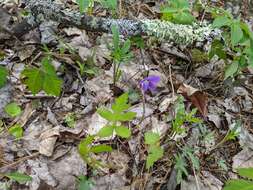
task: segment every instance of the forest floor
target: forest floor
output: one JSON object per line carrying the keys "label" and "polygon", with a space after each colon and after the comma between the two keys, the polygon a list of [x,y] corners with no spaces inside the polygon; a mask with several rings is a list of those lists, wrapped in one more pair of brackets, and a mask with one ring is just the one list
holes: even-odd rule
{"label": "forest floor", "polygon": [[[90,32],[72,27],[63,27],[54,22],[48,21],[18,39],[0,32],[0,65],[6,67],[9,73],[7,83],[0,90],[0,189],[23,190],[69,190],[80,189],[109,190],[147,189],[178,190],[222,190],[227,180],[238,178],[236,168],[253,168],[253,68],[246,69],[233,78],[224,79],[225,61],[217,59],[209,59],[206,50],[194,46],[183,48],[164,42],[159,42],[152,38],[144,37],[141,43],[144,47],[140,49],[133,41],[131,47],[132,57],[120,66],[121,74],[117,83],[113,86],[113,64],[111,50],[109,45],[112,41],[112,35],[99,32]],[[125,92],[128,92],[130,106],[129,110],[136,113],[136,117],[124,124],[131,130],[131,136],[127,139],[115,135],[94,140],[93,145],[106,144],[112,147],[112,152],[91,155],[106,166],[96,168],[84,161],[80,155],[78,145],[87,136],[97,134],[108,122],[98,114],[97,109],[103,107],[110,108],[115,99]],[[60,96],[47,95],[43,90],[33,95],[24,83],[25,79],[21,71],[28,67],[40,67],[42,58],[51,57],[50,63],[54,66],[57,76],[63,81]],[[117,13],[119,18],[140,19],[151,19],[160,18],[162,1],[150,0],[119,0]],[[240,15],[246,21],[253,24],[252,2],[248,1],[213,1],[213,5],[228,9],[235,15]],[[0,13],[0,25],[14,24],[24,16],[23,6],[14,0],[1,0],[0,4],[9,14]],[[143,136],[148,130],[159,134],[159,145],[163,150],[163,156],[148,169],[146,167],[149,148]],[[181,132],[173,136],[173,127],[179,109],[187,116],[196,107],[198,112],[193,117],[194,122],[182,121],[180,126]],[[160,80],[155,91],[144,91],[140,87],[140,83],[146,76],[158,76]],[[21,184],[7,176],[14,171],[33,178]],[[110,13],[96,2],[93,11],[93,16],[109,17]],[[74,10],[79,10],[74,0],[56,0],[63,5]],[[199,12],[192,12],[197,19],[210,19],[209,13]],[[11,103],[15,103],[17,114],[11,117],[6,108]],[[52,89],[55,81],[52,80]],[[121,41],[127,40],[122,37]]]}

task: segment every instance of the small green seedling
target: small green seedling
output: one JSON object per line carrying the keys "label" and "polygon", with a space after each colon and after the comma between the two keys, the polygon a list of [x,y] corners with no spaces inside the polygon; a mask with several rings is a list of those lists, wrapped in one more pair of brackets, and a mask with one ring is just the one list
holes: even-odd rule
{"label": "small green seedling", "polygon": [[124,62],[126,62],[130,60],[133,56],[132,52],[130,52],[131,45],[131,41],[128,39],[123,43],[120,42],[120,37],[118,28],[114,25],[113,25],[111,29],[112,30],[113,38],[113,46],[111,47],[112,51],[111,55],[113,60],[113,83],[115,87],[116,83],[120,77],[121,76],[120,65]]}
{"label": "small green seedling", "polygon": [[178,24],[191,24],[196,20],[194,16],[192,16],[189,3],[188,0],[168,0],[167,4],[163,7],[161,8],[162,18],[164,20],[172,22]]}
{"label": "small green seedling", "polygon": [[75,127],[76,121],[76,117],[74,113],[68,113],[64,118],[64,122],[66,123],[68,127],[73,128]]}
{"label": "small green seedling", "polygon": [[1,88],[6,84],[7,80],[7,78],[8,72],[6,68],[0,65],[0,88]]}
{"label": "small green seedling", "polygon": [[92,167],[97,168],[101,166],[102,166],[100,162],[94,158],[93,159],[93,154],[96,154],[106,152],[110,152],[112,151],[112,147],[111,146],[100,144],[102,145],[93,145],[93,143],[95,140],[95,136],[89,136],[87,137],[81,141],[78,147],[79,153],[84,161],[89,165]]}
{"label": "small green seedling", "polygon": [[4,174],[4,176],[10,179],[10,180],[18,182],[18,183],[23,184],[27,182],[32,181],[32,177],[29,176],[18,172],[11,172],[13,173]]}
{"label": "small green seedling", "polygon": [[237,170],[238,174],[243,178],[247,178],[245,179],[237,179],[229,180],[227,181],[223,190],[249,190],[253,189],[253,168],[240,168],[238,169]]}
{"label": "small green seedling", "polygon": [[7,114],[11,117],[15,117],[20,115],[22,112],[21,108],[20,107],[17,103],[13,102],[8,104],[7,104],[4,109]]}
{"label": "small green seedling", "polygon": [[85,176],[81,175],[82,176],[78,176],[77,180],[78,186],[78,190],[89,190],[93,187],[94,183],[94,182],[89,179]]}
{"label": "small green seedling", "polygon": [[182,182],[183,176],[188,176],[187,168],[188,166],[188,162],[191,163],[192,169],[195,171],[199,171],[200,167],[199,159],[198,158],[194,153],[194,149],[188,146],[184,146],[182,149],[182,153],[175,156],[175,160],[176,164],[175,163],[175,168],[177,172],[177,177],[176,175],[177,183],[178,184],[180,184]]}
{"label": "small green seedling", "polygon": [[42,66],[39,68],[25,68],[22,74],[25,77],[24,82],[27,86],[30,91],[35,95],[36,94],[42,90],[46,92],[49,95],[59,96],[61,92],[62,82],[62,81],[57,75],[54,67],[51,63],[52,61],[50,57],[46,57],[42,59]]}
{"label": "small green seedling", "polygon": [[20,124],[16,124],[14,125],[8,129],[8,132],[12,135],[17,139],[21,138],[23,135],[23,129],[21,125]]}
{"label": "small green seedling", "polygon": [[[22,112],[22,111],[19,105],[14,102],[11,103],[6,105],[5,108],[4,107],[6,113],[11,117],[15,117],[19,116]],[[17,123],[17,124],[14,125],[8,129],[8,132],[16,138],[18,139],[22,137],[23,135],[23,129],[21,125]]]}
{"label": "small green seedling", "polygon": [[109,10],[112,11],[113,16],[114,15],[116,14],[117,6],[117,0],[76,0],[76,1],[79,6],[80,13],[85,13],[87,12],[90,16],[93,12],[93,10],[95,3],[96,2],[100,3],[103,7],[104,8]]}
{"label": "small green seedling", "polygon": [[184,123],[197,124],[201,123],[203,121],[196,117],[195,116],[197,109],[194,109],[189,113],[186,112],[184,104],[184,100],[183,96],[179,96],[177,102],[176,106],[175,107],[175,111],[176,113],[175,118],[172,123],[172,131],[176,134],[181,134],[185,132],[185,129],[183,128],[182,127]]}
{"label": "small green seedling", "polygon": [[155,162],[159,160],[159,159],[163,157],[164,151],[160,145],[160,135],[158,133],[150,132],[146,132],[144,137],[145,143],[146,144],[148,145],[148,154],[146,164],[146,168],[148,169],[153,166]]}
{"label": "small green seedling", "polygon": [[103,108],[98,108],[97,113],[102,117],[108,121],[108,124],[99,131],[97,135],[101,137],[107,137],[112,136],[114,132],[119,136],[123,138],[128,138],[132,135],[130,129],[123,125],[122,122],[130,121],[134,119],[137,113],[133,112],[127,111],[130,107],[131,106],[128,102],[128,93],[123,93],[120,97],[116,98],[115,102],[112,106],[111,109]]}

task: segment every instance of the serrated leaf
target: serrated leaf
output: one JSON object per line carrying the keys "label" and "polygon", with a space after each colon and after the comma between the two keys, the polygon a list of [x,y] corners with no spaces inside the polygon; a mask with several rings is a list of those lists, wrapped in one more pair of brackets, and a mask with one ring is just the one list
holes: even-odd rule
{"label": "serrated leaf", "polygon": [[230,77],[234,77],[232,76],[238,71],[239,65],[238,61],[233,61],[232,64],[231,63],[225,71],[225,76],[224,80],[225,80]]}
{"label": "serrated leaf", "polygon": [[51,60],[49,57],[47,57],[42,59],[42,64],[41,68],[27,68],[21,73],[26,77],[24,81],[24,82],[28,87],[28,88],[34,95],[43,89],[47,94],[52,95],[59,96],[61,91],[62,81],[57,75],[53,66],[50,64]]}
{"label": "serrated leaf", "polygon": [[11,117],[15,117],[21,114],[22,111],[19,105],[18,105],[14,102],[12,103],[10,103],[6,105],[4,109],[7,114]]}
{"label": "serrated leaf", "polygon": [[127,112],[125,113],[114,113],[114,117],[115,121],[129,121],[133,120],[136,116],[136,113],[134,112]]}
{"label": "serrated leaf", "polygon": [[228,17],[220,16],[218,17],[214,20],[212,25],[214,26],[212,27],[219,28],[220,28],[224,26],[229,26],[231,23],[231,21]]}
{"label": "serrated leaf", "polygon": [[1,88],[6,84],[8,72],[6,68],[0,65],[0,88]]}
{"label": "serrated leaf", "polygon": [[117,119],[115,117],[114,113],[113,113],[109,110],[105,108],[101,108],[97,109],[97,112],[100,116],[109,121],[117,121]]}
{"label": "serrated leaf", "polygon": [[150,132],[146,132],[144,137],[145,143],[146,144],[152,145],[157,143],[158,141],[159,143],[160,137],[158,133]]}
{"label": "serrated leaf", "polygon": [[116,134],[121,137],[124,138],[129,138],[131,136],[131,132],[130,129],[124,126],[116,126],[115,129]]}
{"label": "serrated leaf", "polygon": [[105,126],[101,129],[99,131],[97,135],[101,137],[108,137],[112,135],[114,130],[115,126],[109,125],[110,126]]}
{"label": "serrated leaf", "polygon": [[5,174],[5,176],[14,181],[18,181],[16,182],[23,184],[21,183],[25,183],[32,180],[32,177],[29,176],[18,172],[12,172],[14,173]]}
{"label": "serrated leaf", "polygon": [[251,179],[253,179],[253,168],[238,168],[237,170],[240,176]]}
{"label": "serrated leaf", "polygon": [[92,147],[91,146],[90,152],[97,153],[107,152],[111,152],[112,151],[112,147],[108,145],[97,145]]}
{"label": "serrated leaf", "polygon": [[225,186],[223,190],[252,190],[253,188],[253,182],[241,179],[237,179],[239,180],[231,180],[227,181]]}
{"label": "serrated leaf", "polygon": [[16,138],[21,138],[23,135],[23,129],[20,124],[15,124],[15,125],[9,128],[8,131],[8,132]]}
{"label": "serrated leaf", "polygon": [[183,178],[183,174],[184,175],[188,176],[187,168],[186,170],[187,165],[184,158],[180,155],[177,155],[175,156],[176,160],[175,168],[177,172],[177,184],[180,184]]}
{"label": "serrated leaf", "polygon": [[164,152],[162,148],[158,146],[153,146],[153,147],[149,149],[149,152],[146,163],[146,168],[148,169],[153,166],[155,162],[159,160],[159,159],[163,157],[163,154]]}
{"label": "serrated leaf", "polygon": [[115,112],[121,112],[127,110],[130,106],[130,104],[127,104],[128,100],[128,93],[125,93],[123,94],[117,98],[116,98],[115,102],[112,106],[112,110]]}
{"label": "serrated leaf", "polygon": [[231,42],[233,46],[236,46],[240,41],[243,37],[243,32],[240,26],[240,23],[238,22],[234,22],[231,26]]}
{"label": "serrated leaf", "polygon": [[33,68],[29,69],[31,68],[27,68],[21,73],[27,78],[24,81],[24,82],[28,87],[28,88],[33,94],[34,95],[38,93],[42,88],[43,86],[43,74],[39,69]]}
{"label": "serrated leaf", "polygon": [[78,148],[79,153],[82,157],[86,157],[88,154],[90,149],[89,145],[94,141],[94,136],[88,136],[79,143]]}

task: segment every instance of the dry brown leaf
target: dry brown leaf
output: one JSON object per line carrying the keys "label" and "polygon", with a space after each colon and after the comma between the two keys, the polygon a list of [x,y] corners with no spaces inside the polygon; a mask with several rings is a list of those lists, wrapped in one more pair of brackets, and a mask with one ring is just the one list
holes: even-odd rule
{"label": "dry brown leaf", "polygon": [[197,89],[185,84],[182,84],[178,89],[178,91],[177,92],[183,95],[185,98],[190,100],[194,106],[198,109],[201,114],[205,117],[207,116],[207,111],[208,97],[206,93],[202,92]]}

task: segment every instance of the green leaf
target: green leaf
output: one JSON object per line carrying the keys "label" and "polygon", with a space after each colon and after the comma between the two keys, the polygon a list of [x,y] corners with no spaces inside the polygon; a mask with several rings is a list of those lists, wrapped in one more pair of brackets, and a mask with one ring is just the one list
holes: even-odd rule
{"label": "green leaf", "polygon": [[160,139],[160,135],[158,133],[150,132],[146,132],[144,136],[145,142],[145,144],[153,145],[157,143],[157,141],[158,143]]}
{"label": "green leaf", "polygon": [[187,11],[187,13],[185,10],[184,12],[180,12],[173,15],[173,19],[175,23],[180,24],[191,24],[195,21],[195,17],[191,15],[191,13]]}
{"label": "green leaf", "polygon": [[111,152],[112,151],[112,147],[107,145],[97,145],[92,147],[91,146],[90,152],[97,153],[107,152]]}
{"label": "green leaf", "polygon": [[86,12],[89,7],[91,3],[91,0],[76,0],[76,1],[79,6],[80,13],[82,13]]}
{"label": "green leaf", "polygon": [[84,158],[87,157],[90,151],[90,149],[89,145],[91,145],[91,144],[94,140],[95,137],[93,136],[88,136],[80,142],[78,146],[78,150],[80,155]]}
{"label": "green leaf", "polygon": [[116,134],[121,137],[124,138],[129,138],[131,136],[131,132],[130,129],[124,126],[116,126],[115,129]]}
{"label": "green leaf", "polygon": [[32,181],[32,177],[29,176],[18,172],[12,172],[14,173],[5,174],[5,176],[14,181],[16,181],[21,184],[24,183],[29,182],[27,181]]}
{"label": "green leaf", "polygon": [[253,182],[241,179],[237,179],[239,180],[231,180],[227,181],[225,186],[223,190],[252,190],[253,188]]}
{"label": "green leaf", "polygon": [[112,110],[115,112],[122,112],[126,110],[130,107],[130,104],[127,104],[128,100],[128,93],[125,93],[123,94],[117,98],[116,98],[115,102],[112,106]]}
{"label": "green leaf", "polygon": [[22,111],[19,105],[17,105],[14,101],[13,103],[7,104],[4,109],[5,109],[5,112],[11,117],[15,117],[21,114]]}
{"label": "green leaf", "polygon": [[176,155],[175,157],[176,161],[175,168],[177,172],[177,184],[180,184],[183,178],[183,174],[184,175],[188,176],[187,168],[186,170],[187,165],[183,156],[179,155]]}
{"label": "green leaf", "polygon": [[226,52],[224,50],[224,45],[218,40],[214,40],[212,43],[210,53],[209,51],[209,56],[210,60],[214,55],[216,55],[221,59],[226,59],[227,55],[226,57]]}
{"label": "green leaf", "polygon": [[110,126],[105,126],[99,130],[98,134],[97,135],[101,137],[108,137],[112,135],[114,130],[115,126],[109,125]]}
{"label": "green leaf", "polygon": [[113,113],[109,110],[105,108],[101,108],[97,109],[97,112],[100,116],[109,121],[117,121],[117,119],[115,117],[114,113]]}
{"label": "green leaf", "polygon": [[238,70],[239,66],[239,62],[237,61],[233,61],[232,64],[229,65],[225,72],[225,76],[224,80],[225,80],[230,77],[234,77],[233,76]]}
{"label": "green leaf", "polygon": [[27,68],[21,73],[27,78],[24,81],[24,82],[28,87],[28,88],[34,95],[36,94],[42,89],[43,85],[43,81],[44,77],[42,72],[38,69],[34,68]]}
{"label": "green leaf", "polygon": [[83,176],[78,176],[78,184],[79,182],[78,186],[78,190],[90,190],[92,188],[93,184],[93,182],[85,176],[81,175]]}
{"label": "green leaf", "polygon": [[234,22],[231,26],[231,42],[233,46],[236,46],[240,41],[243,37],[243,32],[240,26],[240,23],[238,22]]}
{"label": "green leaf", "polygon": [[253,179],[253,168],[238,168],[237,170],[240,176],[251,179]]}
{"label": "green leaf", "polygon": [[146,168],[148,169],[153,166],[155,162],[159,160],[159,159],[163,157],[164,151],[161,147],[157,146],[152,146],[154,147],[150,147],[149,152],[146,163]]}
{"label": "green leaf", "polygon": [[119,31],[117,26],[115,25],[114,24],[111,28],[113,36],[113,41],[114,49],[118,49],[119,47],[120,42],[119,35]]}
{"label": "green leaf", "polygon": [[8,72],[6,68],[0,65],[0,88],[1,88],[6,84]]}
{"label": "green leaf", "polygon": [[124,113],[114,113],[115,121],[129,121],[133,120],[136,116],[136,113],[134,112],[128,112]]}
{"label": "green leaf", "polygon": [[47,94],[52,95],[59,96],[61,92],[62,80],[58,78],[58,77],[54,68],[50,63],[51,63],[51,59],[48,57],[44,58],[43,59],[41,68],[27,68],[21,73],[26,77],[24,81],[24,82],[28,87],[29,90],[34,94],[38,93],[39,91],[44,90]]}
{"label": "green leaf", "polygon": [[17,138],[17,139],[22,137],[23,135],[23,129],[20,124],[15,124],[15,125],[9,128],[8,131],[8,132],[16,138]]}
{"label": "green leaf", "polygon": [[116,10],[117,8],[117,0],[102,0],[100,1],[103,7],[111,10]]}
{"label": "green leaf", "polygon": [[224,26],[229,26],[231,23],[231,21],[228,17],[220,16],[218,17],[214,20],[212,25],[214,26],[212,27],[219,28],[220,28]]}

